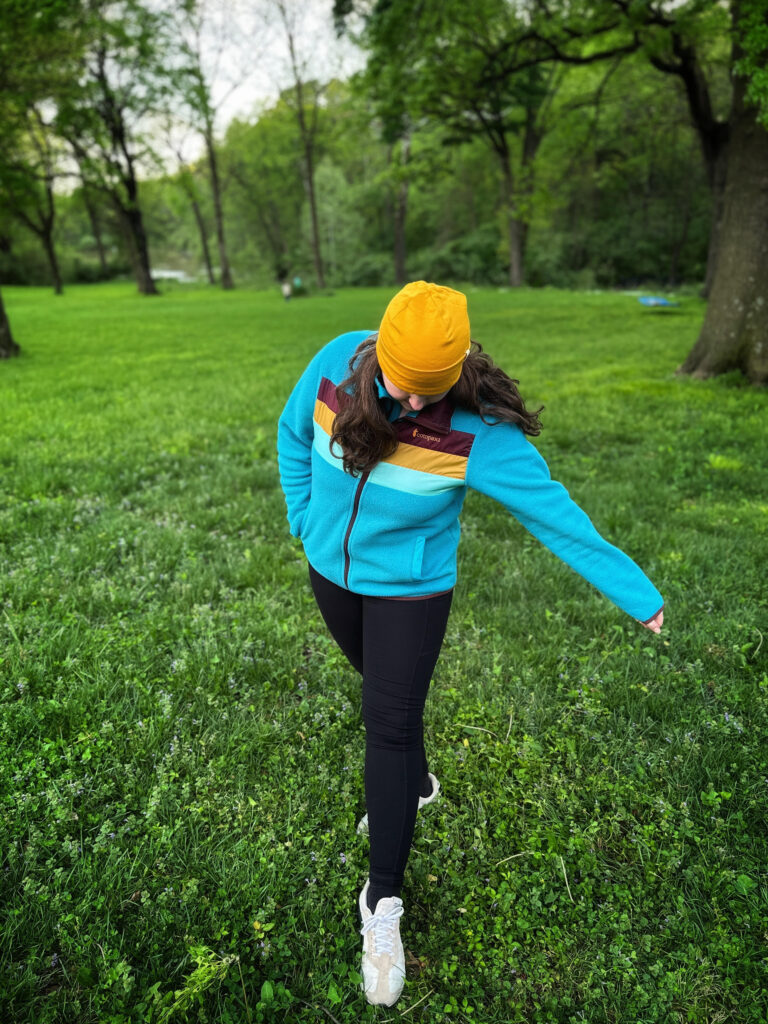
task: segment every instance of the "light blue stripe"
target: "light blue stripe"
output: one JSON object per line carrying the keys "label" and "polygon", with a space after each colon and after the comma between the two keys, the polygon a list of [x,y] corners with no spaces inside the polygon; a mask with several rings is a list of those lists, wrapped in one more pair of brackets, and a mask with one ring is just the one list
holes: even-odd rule
{"label": "light blue stripe", "polygon": [[[368,482],[413,495],[434,495],[446,493],[465,486],[464,481],[453,478],[425,472],[381,461],[371,472]],[[334,451],[339,453],[338,459],[332,455],[329,445],[329,436],[318,422],[314,420],[314,448],[321,457],[331,465],[343,471],[343,464],[341,458],[342,450],[338,444],[334,444]]]}
{"label": "light blue stripe", "polygon": [[372,483],[414,495],[435,495],[444,493],[464,487],[464,481],[449,477],[425,472],[385,462],[379,462],[370,474],[368,483]]}
{"label": "light blue stripe", "polygon": [[334,445],[334,452],[338,453],[338,457],[334,457],[330,451],[329,440],[329,436],[323,428],[317,421],[313,421],[314,429],[314,447],[318,454],[327,462],[331,465],[343,471],[342,450],[340,446],[336,443]]}

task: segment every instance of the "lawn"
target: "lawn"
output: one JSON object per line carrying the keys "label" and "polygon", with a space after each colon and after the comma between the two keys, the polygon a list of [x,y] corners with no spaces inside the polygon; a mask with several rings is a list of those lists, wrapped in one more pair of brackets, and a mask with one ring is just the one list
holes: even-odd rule
{"label": "lawn", "polygon": [[275,460],[276,419],[309,356],[343,330],[376,327],[390,292],[368,288],[284,302],[278,293],[168,289],[160,298],[140,298],[127,284],[71,288],[59,299],[40,289],[3,289],[22,357],[0,366],[0,1019],[14,1024],[400,1020],[540,1024],[765,1021],[768,1017],[768,637],[768,393],[744,386],[736,375],[700,383],[673,375],[697,335],[704,304],[689,297],[673,312],[646,311],[632,295],[470,289],[473,335],[515,379],[529,405],[545,404],[537,448],[601,532],[635,559],[666,597],[664,630],[656,637],[607,601],[488,499],[470,493],[465,507],[456,596],[425,714],[426,753],[442,787],[439,799],[419,814],[403,892],[408,983],[396,1008],[374,1010],[358,990],[361,943],[357,896],[366,878],[368,845],[354,828],[364,808],[360,681],[332,644],[313,602],[300,544],[289,536]]}

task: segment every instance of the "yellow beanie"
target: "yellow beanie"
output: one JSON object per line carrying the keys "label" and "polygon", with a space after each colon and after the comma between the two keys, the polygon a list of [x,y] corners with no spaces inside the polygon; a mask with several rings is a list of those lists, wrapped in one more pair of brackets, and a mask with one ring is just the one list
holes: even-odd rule
{"label": "yellow beanie", "polygon": [[402,288],[388,304],[379,328],[376,350],[380,367],[388,379],[406,393],[428,396],[446,392],[460,377],[463,363],[470,350],[470,328],[465,295],[450,288],[423,281],[414,281]]}

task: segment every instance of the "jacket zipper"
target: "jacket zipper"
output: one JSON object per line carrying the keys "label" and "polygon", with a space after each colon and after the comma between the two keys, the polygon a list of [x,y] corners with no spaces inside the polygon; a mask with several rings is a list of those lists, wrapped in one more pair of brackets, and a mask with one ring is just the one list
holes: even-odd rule
{"label": "jacket zipper", "polygon": [[353,505],[352,513],[344,539],[343,547],[344,553],[344,584],[348,589],[348,579],[350,567],[349,541],[352,529],[358,513],[362,490],[371,471],[366,471],[362,475],[357,488]]}

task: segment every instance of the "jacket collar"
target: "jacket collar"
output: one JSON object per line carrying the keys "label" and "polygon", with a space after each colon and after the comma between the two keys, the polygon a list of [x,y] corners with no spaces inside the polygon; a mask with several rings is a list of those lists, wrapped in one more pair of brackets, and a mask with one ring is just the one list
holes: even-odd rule
{"label": "jacket collar", "polygon": [[[405,414],[397,418],[411,420],[429,430],[443,434],[448,434],[451,429],[451,419],[454,410],[454,406],[447,395],[438,402],[427,406],[416,414]],[[394,403],[380,379],[376,377],[377,394],[380,399],[386,399]]]}
{"label": "jacket collar", "polygon": [[447,395],[439,401],[426,407],[414,417],[415,421],[429,430],[442,434],[448,434],[451,429],[451,420],[454,409],[453,404]]}

